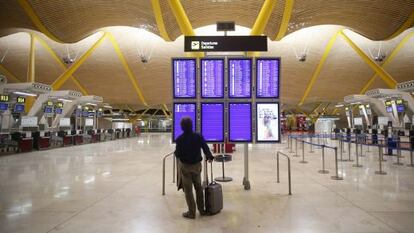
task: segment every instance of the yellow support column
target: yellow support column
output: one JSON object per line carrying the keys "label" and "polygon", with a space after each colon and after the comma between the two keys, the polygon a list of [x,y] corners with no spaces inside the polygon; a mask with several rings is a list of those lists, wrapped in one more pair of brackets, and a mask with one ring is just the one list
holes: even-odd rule
{"label": "yellow support column", "polygon": [[117,42],[111,33],[106,33],[108,34],[108,38],[111,42],[115,51],[127,74],[130,81],[131,81],[132,85],[134,88],[140,101],[146,106],[148,106],[148,105],[144,97],[136,79],[125,58]]}
{"label": "yellow support column", "polygon": [[[387,57],[385,61],[381,66],[383,68],[385,68],[396,56],[399,52],[410,39],[414,36],[414,32],[412,32],[410,33],[404,37],[394,49],[391,53],[390,56]],[[360,93],[360,94],[364,94],[369,88],[375,80],[377,76],[377,73],[375,73],[368,81],[361,90]]]}
{"label": "yellow support column", "polygon": [[[30,35],[30,44],[29,59],[27,73],[27,82],[35,82],[35,39],[33,34],[31,32]],[[29,112],[33,105],[35,101],[35,97],[27,97],[26,100],[25,108],[26,112]]]}
{"label": "yellow support column", "polygon": [[159,31],[162,38],[166,41],[171,41],[171,40],[165,27],[164,20],[162,15],[162,11],[161,9],[159,0],[151,0],[153,10],[157,25]]}
{"label": "yellow support column", "polygon": [[73,74],[87,59],[99,46],[108,36],[108,33],[104,33],[102,37],[89,49],[79,58],[80,59],[73,64],[72,64],[70,68],[68,69],[53,82],[52,87],[52,88],[56,90],[61,88],[62,86]]}
{"label": "yellow support column", "polygon": [[279,41],[280,40],[284,37],[287,31],[291,16],[294,4],[294,0],[285,0],[285,5],[282,20],[280,24],[279,30],[277,34],[274,39],[275,40]]}
{"label": "yellow support column", "polygon": [[387,86],[391,88],[395,88],[397,83],[391,76],[389,73],[388,73],[380,66],[362,51],[352,40],[341,31],[340,34],[345,40],[351,48],[353,48],[356,53],[361,57],[361,59],[375,71],[387,85]]}
{"label": "yellow support column", "polygon": [[6,76],[7,79],[10,79],[14,81],[20,83],[18,82],[22,82],[17,78],[17,76],[12,73],[4,66],[0,62],[0,73],[1,73]]}
{"label": "yellow support column", "polygon": [[[67,69],[66,65],[63,62],[48,44],[41,38],[35,35],[34,34],[35,39],[41,44],[52,57],[60,66],[65,72]],[[74,76],[70,76],[71,79],[81,92],[84,95],[89,95],[89,94],[84,86],[80,84],[80,83]]]}
{"label": "yellow support column", "polygon": [[333,46],[341,32],[342,31],[339,31],[333,35],[329,41],[326,47],[321,59],[312,76],[310,80],[302,98],[299,104],[298,103],[299,106],[303,105],[311,90],[312,89],[315,82],[320,73],[325,62]]}

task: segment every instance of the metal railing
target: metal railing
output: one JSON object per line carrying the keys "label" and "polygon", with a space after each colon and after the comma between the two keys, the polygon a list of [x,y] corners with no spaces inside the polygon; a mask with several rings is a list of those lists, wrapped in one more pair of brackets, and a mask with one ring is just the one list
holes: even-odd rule
{"label": "metal railing", "polygon": [[291,168],[290,157],[287,155],[279,151],[278,150],[276,157],[277,155],[277,183],[280,183],[279,160],[280,155],[282,155],[286,157],[288,162],[288,183],[289,191],[289,195],[292,195],[291,188]]}
{"label": "metal railing", "polygon": [[[170,156],[174,154],[174,152],[171,152],[163,156],[162,173],[162,195],[165,195],[165,173],[166,173],[165,169],[166,159]],[[173,157],[173,183],[175,183],[176,171],[175,173],[176,164],[176,160],[174,155]]]}

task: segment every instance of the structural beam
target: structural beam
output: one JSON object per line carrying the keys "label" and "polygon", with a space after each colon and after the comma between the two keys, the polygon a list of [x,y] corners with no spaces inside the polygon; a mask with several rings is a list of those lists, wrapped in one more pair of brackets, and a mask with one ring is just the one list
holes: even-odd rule
{"label": "structural beam", "polygon": [[77,61],[61,75],[53,82],[52,87],[54,89],[60,89],[62,86],[73,74],[90,56],[99,46],[108,36],[108,33],[104,33],[101,38],[96,41],[93,46],[89,49],[80,57],[78,61]]}
{"label": "structural beam", "polygon": [[27,72],[28,72],[27,77],[27,82],[35,82],[35,38],[33,34],[31,32],[30,34],[30,47],[28,63],[28,67]]}
{"label": "structural beam", "polygon": [[277,0],[265,0],[261,9],[258,15],[250,33],[250,35],[261,35],[263,34],[271,15],[275,6],[277,2]]}
{"label": "structural beam", "polygon": [[152,114],[151,118],[152,117],[156,115],[156,113],[158,113],[160,109],[156,109],[156,111]]}
{"label": "structural beam", "polygon": [[2,64],[0,62],[0,73],[4,74],[6,77],[7,78],[19,83],[20,82],[21,82],[17,77],[16,75],[15,75]]}
{"label": "structural beam", "polygon": [[351,48],[353,48],[356,53],[361,57],[363,61],[371,67],[387,85],[387,86],[391,88],[395,88],[397,83],[391,76],[388,72],[387,72],[380,66],[367,55],[346,35],[342,30],[340,33],[341,35],[345,40]]}
{"label": "structural beam", "polygon": [[303,105],[311,90],[322,69],[327,58],[334,44],[341,32],[341,30],[340,30],[331,37],[325,49],[321,59],[312,76],[306,88],[303,96],[301,100],[298,105],[300,106]]}
{"label": "structural beam", "polygon": [[[163,107],[167,113],[170,112],[168,108],[166,104],[163,104]],[[170,113],[169,116],[173,115]]]}
{"label": "structural beam", "polygon": [[[383,68],[385,68],[396,56],[409,40],[414,36],[414,32],[411,32],[402,39],[394,49],[391,53],[386,59],[385,62],[380,66]],[[377,73],[375,73],[367,82],[362,89],[361,88],[360,94],[364,94],[370,87],[376,79],[377,77]]]}
{"label": "structural beam", "polygon": [[153,11],[156,20],[157,26],[157,27],[162,38],[166,41],[171,41],[171,40],[165,27],[164,20],[162,15],[162,11],[161,9],[159,0],[151,0]]}
{"label": "structural beam", "polygon": [[31,5],[27,0],[17,0],[18,4],[19,4],[26,14],[30,19],[34,26],[41,32],[53,40],[57,41],[62,43],[63,42],[59,39],[49,31],[41,21],[39,17],[34,10]]}
{"label": "structural beam", "polygon": [[288,27],[290,20],[294,4],[294,0],[285,0],[285,4],[284,9],[282,20],[280,24],[278,33],[277,34],[274,39],[275,40],[279,41],[280,40],[285,36],[288,29]]}
{"label": "structural beam", "polygon": [[162,108],[162,110],[166,118],[169,118],[170,117],[167,112],[166,112],[164,108]]}
{"label": "structural beam", "polygon": [[180,29],[182,33],[186,36],[194,36],[195,34],[193,30],[192,26],[184,9],[180,1],[181,0],[168,0],[168,2]]}
{"label": "structural beam", "polygon": [[414,10],[411,14],[401,27],[389,37],[385,40],[389,40],[397,36],[406,30],[414,25]]}
{"label": "structural beam", "polygon": [[144,110],[145,111],[141,113],[137,118],[138,119],[139,119],[147,113],[151,108],[149,106],[148,108]]}
{"label": "structural beam", "polygon": [[[63,62],[48,44],[41,38],[35,35],[34,34],[35,39],[41,44],[52,57],[60,66],[65,72],[67,69],[66,65]],[[82,93],[84,95],[89,95],[89,94],[84,86],[82,86],[80,82],[73,76],[70,76],[71,79],[78,88]]]}
{"label": "structural beam", "polygon": [[113,47],[127,74],[129,79],[135,90],[140,101],[146,106],[148,106],[148,105],[146,101],[138,84],[137,80],[129,66],[117,42],[114,37],[111,33],[107,33],[108,37],[108,38],[112,44]]}

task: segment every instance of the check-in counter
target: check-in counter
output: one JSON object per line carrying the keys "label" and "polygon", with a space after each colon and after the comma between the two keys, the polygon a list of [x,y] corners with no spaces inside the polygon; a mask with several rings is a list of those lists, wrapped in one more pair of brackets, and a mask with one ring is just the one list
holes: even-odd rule
{"label": "check-in counter", "polygon": [[84,144],[83,135],[77,134],[75,135],[73,135],[73,139],[74,145],[80,145]]}
{"label": "check-in counter", "polygon": [[44,137],[40,136],[38,139],[38,149],[40,150],[49,149],[50,147],[50,137]]}
{"label": "check-in counter", "polygon": [[33,138],[29,137],[31,138],[21,138],[21,139],[18,144],[19,150],[21,152],[31,152],[33,149]]}

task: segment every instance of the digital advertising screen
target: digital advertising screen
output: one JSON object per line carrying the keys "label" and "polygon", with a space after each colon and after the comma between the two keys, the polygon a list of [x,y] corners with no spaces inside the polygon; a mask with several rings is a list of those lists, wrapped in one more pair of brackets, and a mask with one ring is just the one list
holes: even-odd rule
{"label": "digital advertising screen", "polygon": [[0,103],[0,111],[7,111],[8,109],[8,104],[6,103]]}
{"label": "digital advertising screen", "polygon": [[215,59],[211,58],[209,59],[201,59],[201,94],[202,98],[224,98],[224,59]]}
{"label": "digital advertising screen", "polygon": [[25,111],[25,105],[23,104],[16,104],[14,107],[14,108],[13,112],[16,113],[21,113]]}
{"label": "digital advertising screen", "polygon": [[193,130],[195,133],[196,121],[196,111],[197,113],[196,103],[174,103],[173,111],[173,139],[174,143],[175,141],[183,132],[180,123],[182,118],[187,117],[191,118],[193,122]]}
{"label": "digital advertising screen", "polygon": [[279,84],[280,76],[280,58],[256,58],[256,98],[279,98],[280,82]]}
{"label": "digital advertising screen", "polygon": [[201,103],[201,133],[207,142],[224,142],[224,103]]}
{"label": "digital advertising screen", "polygon": [[247,58],[232,58],[228,60],[228,76],[229,98],[251,98],[252,74],[252,60]]}
{"label": "digital advertising screen", "polygon": [[173,69],[172,67],[173,77],[173,98],[196,98],[196,59],[187,59],[181,58],[179,59],[173,59],[172,61]]}
{"label": "digital advertising screen", "polygon": [[229,103],[229,142],[252,142],[252,114],[251,103]]}
{"label": "digital advertising screen", "polygon": [[280,142],[280,120],[279,103],[257,103],[256,112],[256,142]]}

